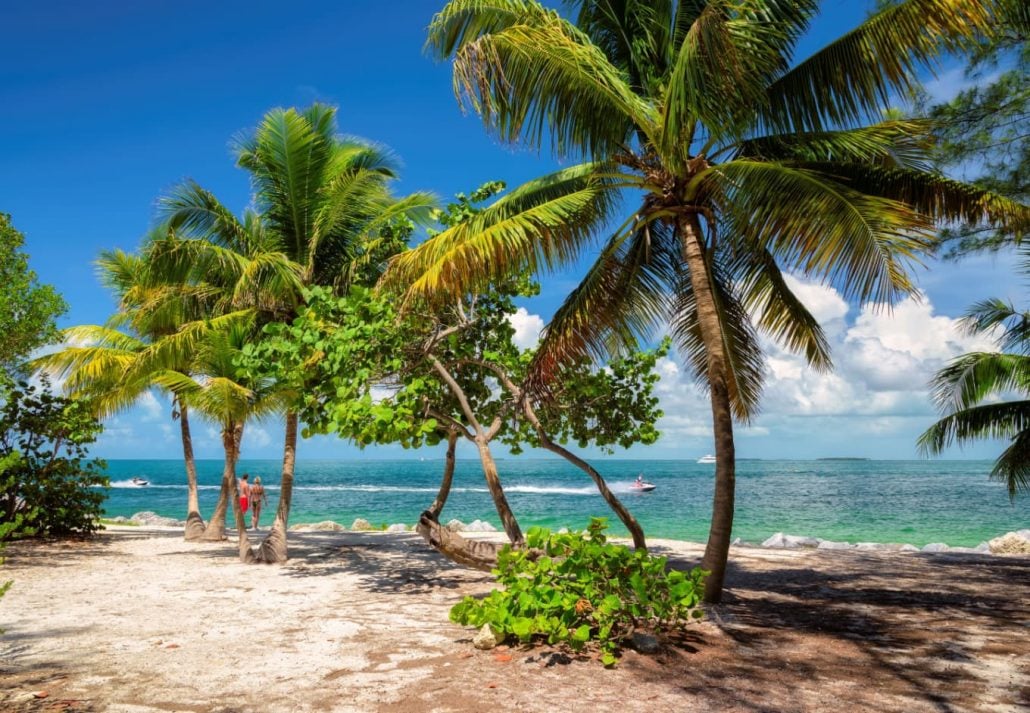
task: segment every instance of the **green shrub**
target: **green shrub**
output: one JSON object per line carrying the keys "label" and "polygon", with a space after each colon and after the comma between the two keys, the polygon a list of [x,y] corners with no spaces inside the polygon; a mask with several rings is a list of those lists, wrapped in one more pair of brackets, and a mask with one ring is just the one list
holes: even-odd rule
{"label": "green shrub", "polygon": [[30,535],[51,536],[88,535],[100,528],[101,505],[107,494],[96,486],[106,486],[109,482],[103,473],[104,461],[87,460],[87,445],[95,441],[102,428],[84,403],[51,394],[45,381],[42,388],[20,383],[0,385],[0,539],[11,539]]}
{"label": "green shrub", "polygon": [[704,612],[696,608],[701,600],[706,572],[697,567],[688,573],[667,568],[667,557],[655,557],[620,545],[607,544],[604,531],[607,526],[605,518],[593,518],[585,533],[553,534],[539,527],[528,530],[526,548],[514,551],[508,546],[501,551],[495,576],[504,589],[494,590],[482,600],[468,597],[451,609],[450,618],[457,623],[479,627],[487,623],[496,631],[524,642],[542,638],[551,644],[564,643],[579,651],[591,641],[599,644],[605,666],[614,665],[619,646],[637,627],[658,631],[684,626],[690,619],[700,618]]}

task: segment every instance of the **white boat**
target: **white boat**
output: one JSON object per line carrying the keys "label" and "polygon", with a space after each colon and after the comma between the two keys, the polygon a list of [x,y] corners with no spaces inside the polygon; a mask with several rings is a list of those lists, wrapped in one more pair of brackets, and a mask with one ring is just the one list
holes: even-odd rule
{"label": "white boat", "polygon": [[697,459],[697,463],[702,464],[715,464],[717,461],[716,456],[709,454]]}
{"label": "white boat", "polygon": [[143,478],[139,477],[134,477],[130,480],[134,485],[142,487],[148,485],[149,481]]}

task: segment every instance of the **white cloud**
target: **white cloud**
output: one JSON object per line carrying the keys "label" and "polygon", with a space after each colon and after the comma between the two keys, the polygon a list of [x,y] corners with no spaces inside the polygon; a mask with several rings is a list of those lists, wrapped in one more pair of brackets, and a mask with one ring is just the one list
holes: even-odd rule
{"label": "white cloud", "polygon": [[539,340],[539,336],[544,326],[543,320],[539,315],[531,314],[524,308],[519,307],[514,315],[509,315],[508,319],[515,331],[514,342],[519,348],[524,349],[535,347]]}
{"label": "white cloud", "polygon": [[137,403],[142,412],[141,420],[151,422],[163,420],[165,408],[154,395],[151,391],[145,391]]}
{"label": "white cloud", "polygon": [[[766,383],[758,419],[747,427],[738,426],[736,433],[742,437],[806,438],[806,434],[830,428],[866,435],[888,434],[902,426],[917,433],[930,424],[934,413],[928,394],[928,382],[943,365],[964,352],[993,348],[992,340],[964,335],[957,319],[937,314],[926,295],[911,296],[890,310],[874,305],[863,307],[849,325],[850,307],[834,288],[787,276],[791,289],[820,321],[830,343],[835,369],[823,374],[809,367],[803,358],[770,343],[762,344],[766,352]],[[698,389],[680,363],[673,359],[663,359],[656,365],[661,378],[656,388],[665,416],[658,425],[663,434],[660,447],[680,450],[692,455],[711,438],[711,417],[707,396]]]}
{"label": "white cloud", "polygon": [[244,435],[245,441],[248,445],[258,448],[262,448],[271,444],[272,440],[271,436],[266,429],[258,425],[248,425],[245,429]]}

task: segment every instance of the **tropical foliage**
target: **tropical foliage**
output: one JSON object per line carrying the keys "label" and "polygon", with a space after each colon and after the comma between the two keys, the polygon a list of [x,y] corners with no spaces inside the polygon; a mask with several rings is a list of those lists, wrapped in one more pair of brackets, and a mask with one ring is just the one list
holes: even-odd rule
{"label": "tropical foliage", "polygon": [[932,383],[934,400],[945,416],[920,436],[919,445],[924,454],[935,455],[954,443],[963,444],[982,439],[1007,439],[1008,445],[996,461],[991,477],[1004,483],[1012,499],[1020,491],[1030,491],[1030,311],[1019,311],[1000,299],[988,299],[973,306],[964,318],[968,333],[996,336],[1001,352],[976,352],[963,355],[938,372]]}
{"label": "tropical foliage", "polygon": [[795,62],[793,50],[817,10],[817,0],[772,0],[635,3],[610,0],[570,3],[571,19],[532,0],[452,0],[432,19],[427,43],[439,58],[453,58],[455,91],[499,138],[588,160],[530,185],[551,190],[551,201],[522,210],[517,201],[445,232],[396,260],[397,274],[423,300],[467,292],[516,272],[564,264],[583,252],[589,238],[612,218],[620,196],[635,203],[601,247],[599,258],[550,323],[533,365],[541,383],[553,378],[562,362],[632,348],[638,338],[670,324],[677,347],[711,397],[717,456],[715,502],[704,566],[711,571],[706,598],[720,600],[732,525],[735,469],[732,419],[747,421],[757,413],[763,373],[759,335],[765,335],[822,369],[831,366],[827,343],[819,324],[784,281],[784,271],[833,284],[849,299],[887,305],[914,290],[907,267],[932,249],[936,221],[990,222],[1015,229],[1026,217],[1025,207],[985,189],[948,180],[928,170],[929,121],[882,119],[888,97],[916,86],[918,70],[932,64],[942,51],[962,50],[991,32],[997,0],[908,0],[884,10],[805,60]]}
{"label": "tropical foliage", "polygon": [[[1006,0],[1000,13],[996,32],[980,38],[970,52],[964,75],[968,86],[948,100],[937,103],[924,91],[917,93],[917,104],[921,113],[933,120],[936,143],[933,154],[936,165],[944,172],[968,176],[976,185],[1025,204],[1030,198],[1030,144],[1026,141],[1030,133],[1030,45],[1026,42],[1030,29],[1030,10],[1022,0]],[[1019,240],[1019,232],[976,223],[948,226],[941,234],[947,256],[952,258],[984,250],[997,251]]]}
{"label": "tropical foliage", "polygon": [[89,444],[93,443],[102,429],[86,403],[53,395],[45,381],[41,388],[22,382],[2,384],[0,392],[0,459],[4,466],[0,476],[0,531],[6,537],[88,535],[98,531],[104,492],[96,486],[107,486],[103,461],[87,460]]}
{"label": "tropical foliage", "polygon": [[65,302],[52,286],[39,284],[36,275],[28,266],[28,255],[21,251],[25,237],[14,228],[9,215],[0,212],[0,364],[5,374],[12,375],[20,369],[20,363],[39,347],[56,341],[59,335],[54,321],[67,310]]}
{"label": "tropical foliage", "polygon": [[[191,180],[181,185],[162,201],[162,212],[169,228],[179,239],[165,255],[174,262],[206,265],[216,272],[231,275],[230,308],[255,310],[257,326],[277,322],[290,323],[303,301],[303,288],[320,285],[345,294],[351,284],[371,284],[385,267],[387,257],[404,246],[405,228],[414,219],[425,219],[434,203],[431,194],[415,193],[398,199],[389,191],[396,174],[395,162],[387,150],[368,141],[341,138],[337,132],[335,108],[316,104],[305,110],[275,109],[267,113],[256,131],[235,141],[236,163],[250,174],[254,209],[240,220],[211,193]],[[298,419],[296,412],[286,408],[283,464],[279,504],[271,531],[256,555],[260,561],[284,561],[287,556],[286,535],[292,493]]]}
{"label": "tropical foliage", "polygon": [[503,549],[494,575],[500,586],[481,599],[467,596],[451,609],[450,618],[458,623],[480,627],[486,624],[503,638],[511,636],[524,643],[540,638],[551,645],[565,644],[577,652],[593,641],[600,648],[601,660],[606,666],[615,665],[619,648],[638,628],[661,631],[677,628],[703,615],[699,607],[706,573],[698,568],[688,572],[667,569],[667,559],[606,542],[604,518],[594,518],[585,532],[554,534],[539,527],[527,531],[527,549]]}

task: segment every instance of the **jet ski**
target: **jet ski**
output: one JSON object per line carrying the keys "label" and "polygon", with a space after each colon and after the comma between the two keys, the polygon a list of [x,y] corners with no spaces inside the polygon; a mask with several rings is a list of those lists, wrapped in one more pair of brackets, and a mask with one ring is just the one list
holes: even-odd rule
{"label": "jet ski", "polygon": [[631,486],[633,490],[641,492],[648,492],[652,491],[656,489],[656,485],[642,480],[639,480],[634,482]]}
{"label": "jet ski", "polygon": [[131,478],[131,482],[136,486],[142,487],[143,486],[147,486],[149,483],[149,481],[143,478],[136,476],[138,477]]}

